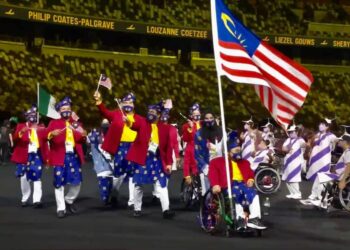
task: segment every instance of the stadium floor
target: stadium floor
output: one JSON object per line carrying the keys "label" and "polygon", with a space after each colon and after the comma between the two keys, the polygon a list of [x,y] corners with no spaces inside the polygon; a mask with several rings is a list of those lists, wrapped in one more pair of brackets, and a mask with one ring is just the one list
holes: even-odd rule
{"label": "stadium floor", "polygon": [[[350,214],[339,212],[329,214],[310,208],[301,207],[296,201],[285,200],[284,196],[286,191],[284,185],[279,193],[271,197],[271,204],[270,215],[263,218],[269,227],[260,238],[246,238],[239,236],[228,238],[221,236],[212,236],[205,233],[200,229],[196,219],[197,213],[182,210],[178,198],[181,175],[179,171],[174,174],[170,183],[170,193],[172,206],[177,212],[175,219],[170,221],[161,218],[160,206],[151,206],[151,190],[148,186],[145,195],[144,216],[140,218],[133,218],[131,211],[126,209],[126,203],[127,185],[123,185],[122,190],[121,205],[116,209],[103,210],[98,197],[97,182],[90,163],[83,168],[84,181],[80,196],[77,202],[80,212],[78,216],[69,216],[60,220],[56,218],[56,209],[52,183],[52,169],[45,170],[43,176],[44,208],[37,210],[31,207],[24,208],[20,207],[20,195],[19,181],[14,178],[14,165],[7,164],[0,166],[0,250],[19,249],[31,249],[35,250],[44,249],[88,250],[93,249],[99,250],[110,249],[122,250],[137,249],[221,249],[349,249],[350,243]],[[302,189],[306,195],[310,190],[310,184],[304,182]]]}

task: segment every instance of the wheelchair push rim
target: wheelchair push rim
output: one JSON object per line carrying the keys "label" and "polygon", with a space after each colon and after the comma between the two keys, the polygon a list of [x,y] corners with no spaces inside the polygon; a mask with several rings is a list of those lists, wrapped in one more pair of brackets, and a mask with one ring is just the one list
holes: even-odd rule
{"label": "wheelchair push rim", "polygon": [[213,234],[218,233],[223,231],[226,225],[224,218],[225,214],[225,209],[224,198],[222,194],[213,194],[211,190],[208,190],[202,199],[200,209],[199,218],[201,227],[205,232]]}
{"label": "wheelchair push rim", "polygon": [[258,170],[256,175],[255,178],[255,185],[258,191],[264,194],[271,194],[277,192],[277,191],[280,187],[281,183],[281,179],[279,173],[274,169],[270,167],[266,167],[268,168],[262,168]]}
{"label": "wheelchair push rim", "polygon": [[195,182],[194,178],[191,184],[186,184],[185,180],[182,181],[181,187],[181,191],[180,196],[181,196],[181,200],[184,204],[185,208],[189,208],[190,207],[200,200],[200,186],[196,183]]}

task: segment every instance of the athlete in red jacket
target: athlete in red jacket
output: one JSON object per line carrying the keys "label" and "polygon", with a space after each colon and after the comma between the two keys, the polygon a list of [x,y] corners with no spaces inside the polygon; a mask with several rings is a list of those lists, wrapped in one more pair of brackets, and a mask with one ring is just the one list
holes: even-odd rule
{"label": "athlete in red jacket", "polygon": [[37,107],[34,105],[25,113],[26,123],[19,123],[13,136],[14,144],[14,151],[10,161],[17,163],[16,176],[20,177],[22,196],[22,205],[23,207],[27,206],[31,193],[31,187],[30,182],[33,182],[33,203],[35,208],[41,208],[42,186],[41,178],[43,166],[47,163],[48,146],[47,145],[47,133],[45,127],[37,124]]}
{"label": "athlete in red jacket", "polygon": [[134,173],[133,180],[135,184],[134,197],[134,216],[137,217],[141,216],[142,201],[143,195],[142,184],[153,184],[155,192],[159,195],[163,213],[163,218],[168,219],[172,218],[176,214],[169,209],[168,180],[171,174],[172,156],[172,148],[170,142],[169,126],[159,122],[161,107],[158,105],[150,105],[148,108],[147,118],[135,118],[134,123],[127,119],[126,122],[131,129],[138,132],[137,136],[127,155],[126,159],[134,163]]}
{"label": "athlete in red jacket", "polygon": [[[65,217],[66,210],[66,206],[71,213],[77,213],[77,210],[74,204],[74,202],[79,194],[82,179],[81,164],[84,163],[84,155],[80,144],[84,142],[86,138],[86,131],[82,129],[80,124],[76,129],[73,123],[72,125],[71,114],[72,114],[71,107],[71,100],[68,96],[55,105],[56,110],[61,114],[61,119],[51,120],[47,129],[50,146],[50,150],[49,159],[50,165],[54,167],[54,178],[55,194],[57,206],[57,215],[59,219]],[[69,185],[67,194],[64,196],[64,190],[66,185]]]}
{"label": "athlete in red jacket", "polygon": [[201,125],[200,121],[201,117],[200,109],[199,104],[194,104],[190,109],[190,116],[191,120],[184,124],[182,128],[182,138],[186,145],[184,152],[183,174],[186,182],[191,183],[191,175],[197,175],[198,171],[197,164],[195,158],[195,145],[194,140],[196,132],[200,129]]}
{"label": "athlete in red jacket", "polygon": [[[261,216],[259,197],[254,187],[254,172],[251,170],[249,161],[242,159],[241,154],[241,149],[239,145],[239,141],[235,132],[231,132],[230,139],[228,142],[229,158],[230,179],[231,181],[232,192],[236,205],[236,210],[238,229],[243,228],[244,226],[244,219],[248,213],[249,215],[249,219],[247,225],[249,227],[259,229],[267,229],[260,220]],[[213,193],[220,193],[223,188],[226,192],[228,186],[225,163],[225,157],[221,157],[211,160],[209,166],[209,172],[208,176],[212,189]]]}

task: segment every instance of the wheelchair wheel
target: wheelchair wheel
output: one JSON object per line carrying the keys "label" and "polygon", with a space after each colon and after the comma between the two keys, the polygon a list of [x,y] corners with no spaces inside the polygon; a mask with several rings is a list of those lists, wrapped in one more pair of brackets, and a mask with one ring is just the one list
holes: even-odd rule
{"label": "wheelchair wheel", "polygon": [[345,188],[343,190],[339,190],[339,200],[341,204],[344,209],[350,212],[350,179],[348,179]]}
{"label": "wheelchair wheel", "polygon": [[200,207],[200,211],[199,216],[201,226],[204,231],[211,234],[222,233],[226,230],[226,224],[224,219],[225,213],[225,205],[224,198],[222,194],[213,194],[211,190],[208,190],[202,199]]}
{"label": "wheelchair wheel", "polygon": [[281,183],[281,179],[279,173],[274,168],[270,167],[261,167],[263,168],[258,168],[258,169],[255,175],[255,185],[258,191],[264,194],[271,194],[276,192],[280,187]]}
{"label": "wheelchair wheel", "polygon": [[190,184],[186,184],[185,180],[183,180],[181,186],[181,190],[180,197],[183,204],[186,209],[190,208],[197,204],[198,204],[201,195],[200,194],[201,190],[200,189],[200,184],[197,177],[193,177],[192,179],[192,183]]}

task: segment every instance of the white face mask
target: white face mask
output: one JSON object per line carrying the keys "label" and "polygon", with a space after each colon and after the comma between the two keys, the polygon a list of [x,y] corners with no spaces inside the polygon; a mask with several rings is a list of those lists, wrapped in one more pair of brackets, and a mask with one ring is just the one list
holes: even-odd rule
{"label": "white face mask", "polygon": [[294,131],[290,133],[289,136],[292,140],[293,139],[297,138],[297,133]]}
{"label": "white face mask", "polygon": [[264,127],[263,132],[266,133],[270,132],[270,129],[268,127]]}
{"label": "white face mask", "polygon": [[326,131],[326,125],[322,123],[319,125],[319,131],[322,132]]}

